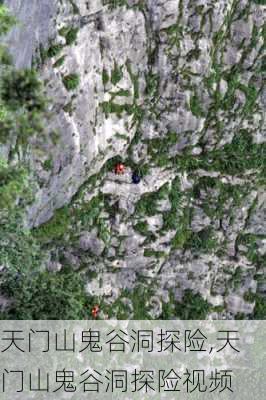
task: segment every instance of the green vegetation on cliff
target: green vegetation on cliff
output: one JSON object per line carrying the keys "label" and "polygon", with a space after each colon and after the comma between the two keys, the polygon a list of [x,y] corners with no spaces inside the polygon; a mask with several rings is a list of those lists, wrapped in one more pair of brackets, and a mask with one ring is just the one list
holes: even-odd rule
{"label": "green vegetation on cliff", "polygon": [[[17,157],[7,159],[0,159],[0,263],[1,269],[0,292],[8,301],[8,307],[1,311],[0,318],[5,319],[83,319],[90,313],[90,306],[91,298],[85,295],[84,281],[80,274],[66,267],[61,271],[52,273],[45,270],[43,253],[37,240],[32,236],[32,232],[25,227],[25,208],[33,199],[34,185],[33,187],[34,177],[31,175],[27,159],[24,155],[28,145],[28,137],[40,134],[46,113],[46,106],[47,102],[43,93],[43,86],[36,71],[32,69],[15,70],[10,64],[7,69],[1,57],[0,92],[0,143],[13,143],[12,154]],[[0,35],[7,33],[15,21],[4,6],[0,4]],[[0,55],[5,49],[0,46]]]}

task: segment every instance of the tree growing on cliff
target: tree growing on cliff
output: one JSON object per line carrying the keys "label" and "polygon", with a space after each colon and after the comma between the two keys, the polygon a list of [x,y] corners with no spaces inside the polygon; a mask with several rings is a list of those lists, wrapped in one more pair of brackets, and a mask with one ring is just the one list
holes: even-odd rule
{"label": "tree growing on cliff", "polygon": [[[7,307],[3,309],[0,304],[0,319],[80,319],[86,316],[87,311],[90,306],[91,298],[85,295],[84,282],[80,274],[68,268],[64,268],[59,272],[50,273],[45,269],[44,258],[37,239],[33,237],[31,230],[26,226],[26,206],[33,200],[34,186],[34,180],[30,173],[30,169],[23,156],[23,150],[28,144],[28,137],[40,133],[46,114],[46,106],[47,102],[43,93],[43,86],[35,69],[15,70],[12,64],[7,65],[4,61],[8,59],[8,54],[4,48],[0,46],[0,144],[11,144],[12,152],[7,159],[0,158],[0,289],[1,296],[6,300]],[[11,16],[6,7],[2,6],[0,0],[0,35],[6,34],[15,22],[15,18]]]}

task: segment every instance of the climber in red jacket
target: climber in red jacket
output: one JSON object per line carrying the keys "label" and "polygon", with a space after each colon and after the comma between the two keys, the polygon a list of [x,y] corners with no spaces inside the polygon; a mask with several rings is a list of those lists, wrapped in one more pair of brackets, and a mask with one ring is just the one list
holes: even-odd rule
{"label": "climber in red jacket", "polygon": [[125,165],[121,163],[118,163],[115,167],[115,173],[120,175],[123,174],[124,174],[125,170]]}

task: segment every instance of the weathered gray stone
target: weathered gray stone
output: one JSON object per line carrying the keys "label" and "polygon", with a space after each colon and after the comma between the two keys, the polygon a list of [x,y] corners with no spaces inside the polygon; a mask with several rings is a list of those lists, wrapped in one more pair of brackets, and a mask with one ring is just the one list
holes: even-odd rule
{"label": "weathered gray stone", "polygon": [[79,246],[81,250],[85,251],[89,251],[93,254],[97,256],[101,255],[105,247],[105,245],[103,241],[98,238],[95,234],[91,234],[88,232],[84,232],[80,238],[79,241]]}
{"label": "weathered gray stone", "polygon": [[[75,269],[84,268],[98,275],[87,283],[88,294],[103,296],[108,305],[119,299],[125,288],[134,291],[140,279],[146,279],[156,294],[150,299],[151,317],[160,317],[161,301],[170,302],[170,289],[176,301],[181,301],[186,288],[198,292],[213,305],[228,308],[223,312],[210,314],[214,318],[233,318],[239,312],[251,314],[254,306],[242,300],[245,292],[265,291],[262,271],[259,285],[255,280],[257,266],[250,259],[250,243],[239,244],[241,238],[247,234],[258,235],[256,242],[259,258],[265,254],[265,196],[257,187],[256,170],[225,174],[213,160],[213,151],[224,157],[223,148],[229,146],[236,133],[245,130],[252,135],[254,143],[261,144],[266,140],[265,132],[263,76],[257,73],[261,67],[263,10],[252,1],[249,14],[245,18],[240,14],[248,8],[248,0],[237,1],[230,29],[227,25],[233,2],[210,0],[181,1],[177,0],[147,0],[141,8],[137,0],[128,0],[128,6],[110,8],[100,0],[91,1],[75,0],[81,14],[74,14],[70,1],[38,1],[5,0],[23,23],[10,33],[6,40],[15,60],[16,68],[29,67],[40,45],[46,48],[52,43],[66,43],[58,33],[59,28],[72,25],[79,28],[76,43],[65,47],[60,55],[65,55],[65,62],[59,67],[53,66],[60,56],[45,60],[39,71],[46,84],[47,95],[53,100],[50,106],[51,117],[47,123],[45,139],[32,138],[29,157],[32,169],[39,183],[33,204],[28,209],[28,226],[37,227],[51,218],[57,209],[71,202],[70,227],[61,243],[49,243],[51,253],[61,256]],[[218,251],[204,248],[205,242],[199,250],[188,246],[195,234],[210,226],[220,247]],[[163,199],[159,198],[153,215],[140,211],[135,206],[146,195],[155,195],[166,183],[169,191]],[[126,173],[117,176],[113,171],[102,168],[106,161],[118,155],[126,162]],[[78,73],[81,85],[73,92],[66,91],[61,78],[69,73]],[[142,166],[148,167],[139,184],[132,184],[132,174],[136,168],[142,170]],[[99,172],[97,183],[85,185],[77,198],[73,198],[87,179]],[[0,155],[7,159],[14,142],[0,147]],[[119,112],[104,112],[103,104],[114,102]],[[259,32],[252,49],[247,47],[250,43],[254,25]],[[177,176],[181,181],[176,193],[171,192],[172,182]],[[48,261],[47,269],[59,270],[59,261]],[[105,242],[99,238],[97,224],[104,226]],[[132,301],[122,298],[122,302],[132,315]],[[90,211],[90,202],[97,195],[100,199],[94,210]],[[43,168],[43,162],[52,159],[52,167],[48,171]],[[114,78],[115,66],[121,69],[122,77]],[[141,235],[135,228],[137,223],[143,223]],[[57,131],[58,141],[54,144],[52,131]],[[224,167],[236,160],[224,158]],[[168,217],[172,223],[170,229],[165,228]],[[163,140],[161,145],[156,142],[153,150],[154,140]],[[240,196],[234,196],[238,188]]]}
{"label": "weathered gray stone", "polygon": [[13,56],[14,62],[17,68],[30,67],[36,51],[40,45],[47,47],[49,39],[54,37],[56,34],[56,14],[58,9],[57,0],[33,0],[29,1],[21,0],[4,0],[4,2],[9,8],[12,13],[18,18],[19,22],[17,26],[9,33],[5,41],[12,56]]}
{"label": "weathered gray stone", "polygon": [[257,205],[252,214],[249,220],[249,221],[247,229],[248,232],[253,233],[257,235],[266,235],[266,194],[264,193],[260,193],[258,199]]}

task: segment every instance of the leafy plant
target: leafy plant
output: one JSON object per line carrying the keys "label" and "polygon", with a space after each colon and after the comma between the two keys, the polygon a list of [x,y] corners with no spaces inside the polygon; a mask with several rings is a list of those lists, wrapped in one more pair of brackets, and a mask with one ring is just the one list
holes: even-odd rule
{"label": "leafy plant", "polygon": [[60,29],[59,34],[64,37],[65,37],[66,43],[66,45],[72,45],[77,40],[77,36],[78,34],[79,28],[71,27],[64,27]]}
{"label": "leafy plant", "polygon": [[146,320],[151,319],[149,312],[149,300],[152,294],[152,290],[142,285],[139,285],[131,291],[127,289],[122,291],[121,296],[113,303],[111,307],[107,306],[103,304],[103,308],[108,314],[110,318],[113,317],[117,318],[118,320],[127,319],[130,317],[130,309],[126,303],[122,300],[129,300],[132,305],[132,310],[133,314],[132,318],[138,320]]}
{"label": "leafy plant", "polygon": [[52,219],[47,222],[43,224],[39,227],[34,229],[32,233],[38,241],[43,242],[50,241],[54,241],[62,237],[66,233],[68,228],[70,224],[70,213],[68,207],[63,207],[60,209],[56,210]]}
{"label": "leafy plant", "polygon": [[102,79],[103,85],[106,85],[109,81],[109,76],[107,71],[104,67],[102,74]]}
{"label": "leafy plant", "polygon": [[30,190],[28,185],[29,181],[28,172],[25,167],[11,167],[4,161],[0,159],[0,210],[7,209],[11,210],[15,207],[17,202],[19,198],[30,198]]}
{"label": "leafy plant", "polygon": [[126,5],[127,5],[127,0],[103,0],[103,4],[106,5],[108,5],[111,10],[117,8],[115,7],[120,7]]}
{"label": "leafy plant", "polygon": [[113,85],[115,85],[121,80],[123,76],[122,67],[120,67],[115,63],[114,69],[113,70],[111,74],[111,81]]}
{"label": "leafy plant", "polygon": [[208,227],[197,233],[191,232],[189,239],[185,242],[184,247],[186,249],[190,249],[193,251],[210,252],[216,249],[217,247],[217,242],[215,239],[213,230],[209,227]]}
{"label": "leafy plant", "polygon": [[77,15],[80,14],[80,11],[74,0],[69,0],[70,3],[72,7],[73,11],[73,13]]}
{"label": "leafy plant", "polygon": [[60,57],[56,62],[55,62],[53,66],[56,68],[58,68],[63,65],[65,60],[65,56]]}
{"label": "leafy plant", "polygon": [[256,301],[253,316],[254,319],[259,320],[265,320],[266,318],[266,296],[262,294],[257,294],[255,299]]}
{"label": "leafy plant", "polygon": [[46,102],[42,93],[42,84],[40,80],[39,80],[35,71],[31,69],[19,70],[12,69],[12,70],[2,76],[2,80],[0,88],[0,95],[3,102],[9,107],[13,110],[15,110],[20,107],[25,109],[30,112],[34,111],[43,112],[46,106]]}
{"label": "leafy plant", "polygon": [[[161,318],[166,319],[178,318],[182,320],[201,320],[205,319],[207,315],[210,310],[210,306],[208,302],[202,298],[202,296],[198,293],[195,294],[192,290],[188,289],[183,294],[182,302],[176,302],[173,297],[173,294],[170,294],[170,304],[167,303],[163,305],[163,312]],[[172,307],[169,306],[172,305]]]}
{"label": "leafy plant", "polygon": [[54,43],[53,45],[52,43],[46,52],[46,55],[50,58],[57,56],[61,51],[63,49],[63,45],[62,44],[58,44]]}
{"label": "leafy plant", "polygon": [[0,4],[0,36],[3,35],[7,34],[8,32],[17,21],[15,17],[11,15],[7,7],[2,4]]}
{"label": "leafy plant", "polygon": [[88,311],[90,310],[92,303],[92,298],[86,297],[84,286],[84,279],[75,271],[68,269],[58,273],[53,273],[46,271],[32,271],[20,269],[20,270],[7,273],[4,281],[1,285],[2,294],[11,299],[11,305],[1,316],[8,319],[82,319],[89,315]]}
{"label": "leafy plant", "polygon": [[252,1],[260,5],[266,5],[266,0],[254,0]]}
{"label": "leafy plant", "polygon": [[78,74],[73,73],[63,77],[63,83],[66,88],[68,91],[72,91],[76,89],[77,89],[78,85],[79,87],[80,82],[80,78]]}
{"label": "leafy plant", "polygon": [[201,107],[199,98],[198,98],[196,94],[195,95],[191,97],[190,102],[190,107],[192,114],[196,116],[197,117],[204,117],[204,113]]}

